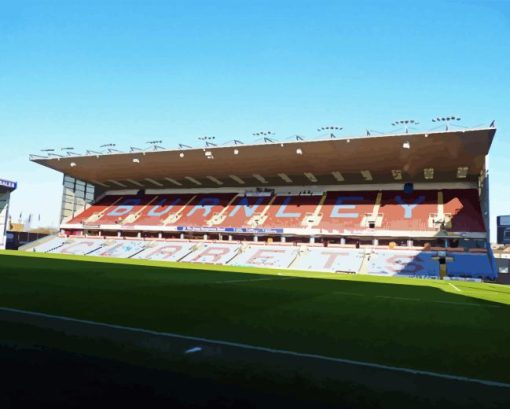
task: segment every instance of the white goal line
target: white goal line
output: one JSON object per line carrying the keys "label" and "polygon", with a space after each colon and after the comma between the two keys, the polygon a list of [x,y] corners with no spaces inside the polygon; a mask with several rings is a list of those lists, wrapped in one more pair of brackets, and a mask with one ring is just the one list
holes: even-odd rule
{"label": "white goal line", "polygon": [[61,321],[65,321],[118,330],[137,333],[191,341],[255,351],[271,353],[330,362],[379,369],[416,375],[427,376],[462,382],[475,383],[493,387],[510,388],[510,383],[482,379],[442,373],[431,371],[394,366],[363,361],[332,357],[316,354],[291,351],[222,340],[217,340],[200,337],[151,330],[114,324],[100,322],[25,310],[5,307],[0,307],[0,312],[12,313],[21,315],[51,319]]}

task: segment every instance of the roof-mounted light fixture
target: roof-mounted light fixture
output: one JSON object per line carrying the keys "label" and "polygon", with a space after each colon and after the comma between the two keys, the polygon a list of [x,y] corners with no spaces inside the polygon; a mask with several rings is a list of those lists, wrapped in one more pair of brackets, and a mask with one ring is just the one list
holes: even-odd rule
{"label": "roof-mounted light fixture", "polygon": [[55,153],[55,149],[53,148],[49,148],[45,149],[40,149],[42,150],[40,151],[45,153],[47,157],[54,157],[61,158],[64,156]]}
{"label": "roof-mounted light fixture", "polygon": [[450,123],[453,122],[460,121],[461,119],[460,117],[454,116],[450,116],[446,117],[437,117],[432,119],[432,122],[444,123],[445,125],[445,130],[448,131]]}
{"label": "roof-mounted light fixture", "polygon": [[330,138],[336,138],[335,133],[335,131],[340,131],[344,128],[343,127],[333,126],[324,126],[317,129],[317,132],[325,132],[329,134]]}
{"label": "roof-mounted light fixture", "polygon": [[316,183],[318,180],[315,175],[311,172],[305,172],[304,174],[307,178],[309,180],[314,183]]}
{"label": "roof-mounted light fixture", "polygon": [[259,131],[261,132],[256,132],[251,135],[258,137],[256,136],[262,137],[258,139],[262,139],[265,143],[273,143],[277,140],[273,138],[270,137],[275,135],[275,133],[271,131]]}
{"label": "roof-mounted light fixture", "polygon": [[331,173],[335,179],[336,180],[339,182],[343,182],[345,180],[344,177],[341,172],[337,171],[336,171],[331,172]]}
{"label": "roof-mounted light fixture", "polygon": [[116,152],[120,153],[120,151],[114,147],[116,147],[116,144],[114,143],[108,143],[100,146],[100,148],[106,148],[107,152],[110,153]]}
{"label": "roof-mounted light fixture", "polygon": [[420,123],[412,119],[409,120],[401,120],[395,121],[390,125],[395,126],[404,125],[405,131],[405,133],[408,133],[410,128],[411,128],[411,125],[417,125]]}
{"label": "roof-mounted light fixture", "polygon": [[45,148],[47,149],[42,149],[39,151],[43,152],[46,157],[50,157],[53,153],[54,155],[55,149],[53,148]]}
{"label": "roof-mounted light fixture", "polygon": [[372,181],[373,179],[372,175],[370,171],[371,170],[362,170],[360,172],[362,176],[365,181]]}
{"label": "roof-mounted light fixture", "polygon": [[245,144],[241,141],[237,139],[233,139],[223,143],[222,145],[224,146],[235,145],[243,145]]}
{"label": "roof-mounted light fixture", "polygon": [[147,141],[146,143],[152,146],[152,150],[156,151],[157,150],[164,150],[164,147],[161,146],[162,142],[162,140],[150,140],[152,141]]}
{"label": "roof-mounted light fixture", "polygon": [[260,182],[265,184],[269,183],[268,182],[264,177],[259,174],[253,174],[252,176]]}
{"label": "roof-mounted light fixture", "polygon": [[221,181],[217,178],[213,176],[206,176],[206,178],[210,180],[216,184],[219,185],[223,185],[223,182]]}
{"label": "roof-mounted light fixture", "polygon": [[424,171],[424,178],[427,180],[432,180],[434,177],[434,168],[425,168]]}
{"label": "roof-mounted light fixture", "polygon": [[457,172],[457,178],[461,179],[465,179],[467,176],[469,168],[466,166],[461,166],[463,167],[458,167]]}
{"label": "roof-mounted light fixture", "polygon": [[74,147],[64,147],[60,149],[62,150],[61,151],[65,152],[67,156],[77,156],[78,154],[74,152]]}
{"label": "roof-mounted light fixture", "polygon": [[393,175],[394,180],[402,180],[402,171],[399,169],[394,169],[390,172],[392,172],[392,177]]}
{"label": "roof-mounted light fixture", "polygon": [[213,146],[217,146],[216,144],[212,142],[213,140],[214,142],[215,138],[214,136],[201,136],[203,137],[198,137],[199,140],[203,142],[204,142],[206,147]]}

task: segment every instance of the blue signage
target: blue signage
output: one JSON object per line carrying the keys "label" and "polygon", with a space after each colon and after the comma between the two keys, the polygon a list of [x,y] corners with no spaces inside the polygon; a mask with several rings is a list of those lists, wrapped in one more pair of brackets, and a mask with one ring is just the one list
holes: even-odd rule
{"label": "blue signage", "polygon": [[15,190],[17,186],[17,183],[15,182],[10,181],[6,180],[0,179],[0,185],[1,187],[5,187],[10,189]]}
{"label": "blue signage", "polygon": [[235,228],[229,227],[225,228],[219,227],[197,227],[181,226],[177,226],[177,231],[207,232],[215,232],[238,233],[247,233],[258,234],[262,233],[283,234],[285,229],[279,228],[268,229],[258,228]]}

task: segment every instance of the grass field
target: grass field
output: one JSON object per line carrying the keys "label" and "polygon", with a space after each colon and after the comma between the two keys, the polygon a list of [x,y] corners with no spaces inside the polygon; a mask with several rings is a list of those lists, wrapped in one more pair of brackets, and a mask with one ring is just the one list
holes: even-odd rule
{"label": "grass field", "polygon": [[[59,256],[0,251],[0,306],[152,330],[240,343],[302,353],[319,355],[510,383],[510,288],[494,284],[425,280],[289,271],[282,272],[249,268],[240,268],[69,256]],[[15,341],[16,330],[11,328],[11,341]]]}

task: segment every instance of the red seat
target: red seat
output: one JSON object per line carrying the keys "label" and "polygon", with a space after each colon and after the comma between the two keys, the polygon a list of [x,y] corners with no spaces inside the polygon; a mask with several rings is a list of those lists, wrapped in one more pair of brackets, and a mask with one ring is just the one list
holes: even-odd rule
{"label": "red seat", "polygon": [[407,194],[402,191],[384,191],[382,194],[381,206],[379,211],[383,216],[381,229],[388,230],[419,231],[434,230],[434,228],[428,226],[428,220],[430,215],[438,212],[437,191],[423,190],[425,191],[416,191],[411,194]]}
{"label": "red seat", "polygon": [[450,230],[456,232],[485,232],[484,222],[481,210],[479,196],[476,189],[462,190],[444,190],[444,212],[452,214],[452,226]]}
{"label": "red seat", "polygon": [[307,213],[313,213],[319,204],[322,196],[277,196],[267,213],[267,218],[261,227],[266,228],[302,228],[302,222]]}
{"label": "red seat", "polygon": [[350,191],[345,192],[328,192],[326,199],[320,213],[322,213],[322,218],[319,228],[329,231],[336,231],[340,233],[346,230],[358,230],[365,229],[361,225],[364,215],[372,213],[377,196],[377,192],[372,191],[368,192]]}
{"label": "red seat", "polygon": [[240,196],[234,200],[234,202],[226,209],[224,220],[216,226],[223,227],[230,227],[241,228],[250,227],[247,222],[256,214],[262,212],[270,201],[272,197],[266,196]]}
{"label": "red seat", "polygon": [[[185,193],[179,194],[106,196],[72,219],[69,223],[82,223],[94,215],[102,215],[97,220],[93,220],[94,224],[108,224],[154,226],[163,225],[169,216],[178,213],[182,216],[171,225],[197,227],[228,227],[239,228],[248,227],[248,221],[256,214],[261,214],[273,199],[272,203],[265,214],[267,218],[258,226],[265,229],[278,228],[304,228],[303,221],[307,215],[315,213],[322,199],[322,195],[310,196],[295,195],[259,196],[239,196],[235,193],[194,194]],[[374,230],[429,231],[436,230],[434,226],[429,227],[428,221],[431,214],[438,213],[437,190],[416,191],[411,194],[395,191],[383,191],[378,214],[382,215],[382,224]],[[363,216],[373,214],[378,192],[373,191],[328,192],[322,207],[318,212],[322,217],[318,225],[312,227],[333,233],[346,234],[353,231],[368,229],[362,225]],[[443,190],[444,206],[444,213],[452,216],[452,232],[485,232],[484,224],[477,189],[461,190]]]}
{"label": "red seat", "polygon": [[169,216],[169,215],[177,213],[194,195],[190,194],[164,194],[162,195],[153,196],[153,200],[141,210],[140,214],[132,224],[147,226],[154,226],[163,225],[165,221]]}
{"label": "red seat", "polygon": [[203,226],[207,226],[207,222],[217,214],[224,210],[230,202],[236,195],[235,193],[213,193],[209,194],[199,194],[189,203],[185,207],[182,213],[182,217],[174,224],[181,226],[195,226],[199,227]]}

